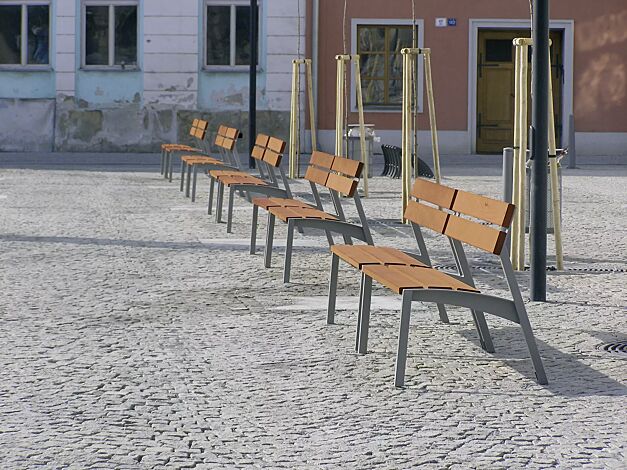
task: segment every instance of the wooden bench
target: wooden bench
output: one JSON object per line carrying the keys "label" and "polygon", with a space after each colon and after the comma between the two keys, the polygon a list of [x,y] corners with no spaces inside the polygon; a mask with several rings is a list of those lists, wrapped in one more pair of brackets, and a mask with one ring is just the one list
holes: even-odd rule
{"label": "wooden bench", "polygon": [[[266,197],[253,198],[253,219],[251,239],[251,253],[255,253],[258,208],[262,208],[268,211],[268,218],[264,259],[264,267],[270,267],[276,218],[288,224],[283,281],[289,283],[290,276],[294,229],[312,228],[325,231],[330,246],[334,244],[332,233],[341,234],[346,244],[352,244],[352,238],[361,240],[370,245],[373,243],[361,201],[357,192],[357,187],[363,166],[360,162],[314,150],[304,178],[309,181],[315,202],[315,206],[303,201],[288,198]],[[343,211],[340,195],[352,200],[359,218],[359,223],[352,223],[347,221]],[[333,213],[324,210],[317,186],[327,187],[334,207]]]}
{"label": "wooden bench", "polygon": [[[225,188],[229,188],[229,195],[227,217],[227,233],[231,232],[233,217],[233,209],[234,197],[237,192],[250,201],[253,194],[269,197],[276,197],[291,198],[292,194],[284,171],[280,166],[286,142],[280,139],[262,134],[258,134],[251,154],[252,158],[257,159],[260,178],[242,171],[220,170],[212,170],[208,172],[211,182],[208,205],[208,213],[211,214],[214,182],[218,184],[218,190],[216,206],[216,221],[221,222],[222,208]],[[279,186],[281,181],[283,187]]]}
{"label": "wooden bench", "polygon": [[[538,383],[546,385],[547,379],[520,291],[512,268],[506,246],[507,232],[514,213],[514,205],[419,179],[412,188],[413,199],[407,207],[405,216],[411,223],[420,253],[411,255],[392,248],[379,247],[331,246],[332,256],[327,322],[334,322],[335,301],[339,258],[362,271],[360,301],[355,350],[364,355],[367,350],[372,284],[373,279],[402,296],[402,305],[395,377],[395,386],[402,387],[404,382],[411,304],[415,301],[437,303],[442,321],[448,321],[444,305],[455,305],[469,308],[478,331],[482,348],[489,352],[495,351],[483,312],[512,321],[520,326],[530,354]],[[512,300],[481,293],[475,285],[463,247],[464,243],[499,257]],[[422,226],[448,237],[458,272],[452,275],[432,268],[421,230]]]}
{"label": "wooden bench", "polygon": [[191,188],[191,201],[195,202],[198,171],[206,171],[218,168],[222,169],[241,170],[236,144],[241,134],[238,129],[222,125],[218,129],[214,142],[215,146],[219,152],[219,156],[199,155],[187,155],[181,157],[181,178],[180,189],[182,192],[185,186],[185,196],[190,198],[190,186]]}
{"label": "wooden bench", "polygon": [[165,143],[161,145],[161,160],[160,171],[163,176],[171,182],[172,180],[173,158],[175,153],[195,153],[202,154],[207,152],[205,137],[208,124],[206,120],[194,119],[190,127],[189,134],[192,138],[197,139],[198,146],[196,147],[183,144]]}

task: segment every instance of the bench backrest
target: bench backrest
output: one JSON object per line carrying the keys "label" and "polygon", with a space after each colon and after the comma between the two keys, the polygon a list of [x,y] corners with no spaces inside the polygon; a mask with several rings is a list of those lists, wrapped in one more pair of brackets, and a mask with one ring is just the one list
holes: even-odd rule
{"label": "bench backrest", "polygon": [[[438,184],[418,178],[412,189],[412,195],[418,200],[410,201],[405,211],[404,217],[415,223],[485,251],[499,255],[503,248],[507,234],[506,230],[510,225],[513,217],[515,206],[505,202]],[[461,215],[473,218],[471,219],[459,216]]]}
{"label": "bench backrest", "polygon": [[232,128],[222,125],[218,127],[218,132],[214,142],[216,146],[220,147],[228,151],[232,151],[234,149],[236,142],[239,137],[239,132],[236,128]]}
{"label": "bench backrest", "polygon": [[190,128],[189,135],[197,138],[203,140],[205,137],[208,126],[208,122],[203,120],[197,119],[193,119],[192,125]]}
{"label": "bench backrest", "polygon": [[264,134],[258,134],[250,156],[257,160],[262,161],[273,167],[279,167],[286,145],[286,142],[275,137],[271,137]]}
{"label": "bench backrest", "polygon": [[352,197],[356,191],[363,166],[361,162],[343,157],[333,155],[318,151],[314,151],[311,157],[309,165],[305,174],[305,178],[311,182],[328,188],[348,197]]}

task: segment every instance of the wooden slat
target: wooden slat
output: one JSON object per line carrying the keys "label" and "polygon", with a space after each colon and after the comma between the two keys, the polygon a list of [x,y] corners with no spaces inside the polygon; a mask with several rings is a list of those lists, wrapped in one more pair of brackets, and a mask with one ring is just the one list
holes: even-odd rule
{"label": "wooden slat", "polygon": [[269,148],[268,149],[267,148],[263,157],[263,161],[272,166],[277,167],[279,166],[282,158],[282,154],[276,152]]}
{"label": "wooden slat", "polygon": [[465,191],[458,190],[452,207],[453,211],[474,217],[506,228],[510,225],[514,212],[515,206],[508,203]]}
{"label": "wooden slat", "polygon": [[328,178],[330,176],[328,172],[319,168],[310,165],[307,169],[305,175],[305,179],[320,185],[326,186]]}
{"label": "wooden slat", "polygon": [[392,265],[394,264],[416,266],[425,266],[424,264],[412,257],[394,248],[365,245],[332,245],[331,251],[356,268],[360,269],[362,266],[370,264]]}
{"label": "wooden slat", "polygon": [[229,138],[234,140],[237,139],[238,133],[237,129],[233,128],[227,128],[226,133],[225,131],[225,136]]}
{"label": "wooden slat", "polygon": [[197,127],[197,126],[199,119],[195,118],[194,118],[192,122],[192,127]]}
{"label": "wooden slat", "polygon": [[275,152],[279,154],[281,154],[285,151],[286,142],[282,140],[275,137],[270,137],[267,146],[269,148]]}
{"label": "wooden slat", "polygon": [[348,177],[332,173],[329,175],[325,186],[338,192],[343,195],[348,197],[352,197],[356,189],[357,189],[358,181]]}
{"label": "wooden slat", "polygon": [[264,155],[266,152],[265,146],[254,145],[251,155],[254,159],[260,160],[264,159]]}
{"label": "wooden slat", "polygon": [[504,244],[506,236],[505,232],[456,216],[450,215],[444,234],[450,237],[466,243],[475,247],[494,254],[500,254]]}
{"label": "wooden slat", "polygon": [[208,126],[208,122],[203,120],[201,120],[199,119],[196,126],[204,131],[206,130]]}
{"label": "wooden slat", "polygon": [[222,147],[223,145],[224,138],[222,135],[218,134],[216,137],[214,142],[216,146],[218,146]]}
{"label": "wooden slat", "polygon": [[235,184],[247,184],[259,186],[266,186],[267,184],[266,182],[258,178],[251,175],[243,174],[241,175],[229,175],[223,176],[218,178],[218,181],[226,186],[229,186]]}
{"label": "wooden slat", "polygon": [[330,169],[332,168],[335,157],[330,154],[318,151],[314,151],[311,157],[310,161],[310,165],[314,165],[320,167]]}
{"label": "wooden slat", "polygon": [[265,209],[272,207],[308,207],[315,208],[310,205],[304,202],[292,199],[285,198],[265,197],[256,197],[252,199],[252,203],[256,205]]}
{"label": "wooden slat", "polygon": [[205,131],[200,128],[197,128],[196,131],[195,136],[199,139],[204,139],[205,133]]}
{"label": "wooden slat", "polygon": [[336,216],[327,213],[314,208],[288,207],[270,207],[268,211],[286,223],[289,219],[309,219],[332,220],[337,220]]}
{"label": "wooden slat", "polygon": [[235,140],[225,137],[224,138],[222,142],[222,147],[226,149],[227,150],[232,150],[235,144]]}
{"label": "wooden slat", "polygon": [[218,135],[223,136],[225,135],[227,127],[223,125],[220,125],[218,128],[218,132],[217,130]]}
{"label": "wooden slat", "polygon": [[342,157],[336,156],[334,160],[332,165],[331,170],[335,171],[352,178],[359,177],[363,168],[363,163],[358,161]]}
{"label": "wooden slat", "polygon": [[443,211],[437,209],[433,207],[422,204],[415,201],[410,201],[405,211],[405,218],[421,226],[427,227],[437,232],[444,233],[449,215]]}
{"label": "wooden slat", "polygon": [[420,200],[423,200],[444,208],[450,209],[452,205],[455,196],[456,190],[427,180],[422,178],[417,178],[412,188],[411,195]]}
{"label": "wooden slat", "polygon": [[365,265],[362,270],[366,274],[392,290],[399,293],[406,289],[432,289],[455,290],[470,292],[479,292],[478,290],[444,273],[432,268],[416,266],[396,265],[383,266],[381,265]]}
{"label": "wooden slat", "polygon": [[264,147],[264,148],[268,146],[268,142],[270,138],[269,136],[259,133],[261,134],[257,134],[255,145],[259,146]]}

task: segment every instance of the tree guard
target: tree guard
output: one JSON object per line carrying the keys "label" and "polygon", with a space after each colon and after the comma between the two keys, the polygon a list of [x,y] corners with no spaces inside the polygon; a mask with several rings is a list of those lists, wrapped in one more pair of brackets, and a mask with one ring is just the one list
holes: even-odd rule
{"label": "tree guard", "polygon": [[292,61],[292,85],[291,100],[289,146],[289,178],[299,178],[300,154],[301,120],[301,103],[300,80],[301,68],[304,66],[309,107],[309,115],[312,149],[312,153],[317,150],[313,89],[312,76],[312,59],[296,59]]}
{"label": "tree guard", "polygon": [[[529,55],[529,48],[533,43],[532,38],[517,38],[513,40],[515,48],[515,99],[514,132],[513,185],[513,202],[518,210],[512,224],[511,247],[511,260],[514,269],[520,271],[525,269],[525,233],[526,155],[528,139],[528,91],[527,87],[529,71],[528,59]],[[548,146],[550,181],[557,270],[563,270],[563,255],[560,200],[554,115],[553,98],[549,59],[549,71]]]}
{"label": "tree guard", "polygon": [[431,50],[427,48],[403,48],[401,52],[403,59],[402,117],[402,137],[401,141],[402,155],[402,209],[401,220],[405,222],[403,215],[409,202],[411,187],[411,164],[412,156],[416,157],[415,164],[417,168],[418,149],[417,134],[414,133],[416,124],[413,118],[417,110],[417,106],[411,106],[415,101],[416,90],[411,78],[416,74],[417,62],[417,56],[422,55],[424,62],[424,70],[431,136],[435,181],[440,184],[441,178],[439,155],[439,146],[437,134],[437,127],[431,69]]}
{"label": "tree guard", "polygon": [[362,174],[363,187],[364,197],[368,197],[368,187],[369,159],[366,145],[362,90],[361,84],[360,63],[360,55],[341,54],[336,56],[337,67],[336,86],[336,125],[335,148],[335,155],[340,156],[348,156],[348,128],[347,115],[345,107],[347,92],[346,82],[345,78],[347,70],[346,65],[353,64],[355,76],[355,86],[357,98],[357,107],[359,123],[361,158],[364,168]]}

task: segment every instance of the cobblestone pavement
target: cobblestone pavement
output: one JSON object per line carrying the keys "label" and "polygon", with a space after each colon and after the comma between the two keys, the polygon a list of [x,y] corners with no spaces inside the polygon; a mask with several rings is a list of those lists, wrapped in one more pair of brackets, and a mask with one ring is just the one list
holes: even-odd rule
{"label": "cobblestone pavement", "polygon": [[[626,468],[627,358],[597,348],[606,342],[627,340],[625,291],[627,260],[625,166],[565,172],[564,217],[566,271],[548,273],[548,303],[527,303],[550,381],[548,387],[536,384],[524,342],[514,325],[489,316],[497,353],[489,355],[480,349],[467,310],[450,309],[451,325],[440,324],[432,306],[416,304],[412,320],[406,390],[394,389],[393,377],[400,299],[376,285],[369,355],[353,354],[358,282],[356,272],[343,265],[340,274],[338,325],[324,323],[329,256],[318,235],[297,238],[291,285],[281,283],[282,249],[278,243],[272,269],[264,270],[261,254],[248,255],[250,206],[237,202],[233,235],[207,217],[203,202],[191,203],[156,173],[0,170],[0,371],[0,469],[53,468],[471,468]],[[365,206],[377,242],[413,248],[409,230],[394,221],[399,214],[398,181],[375,178]],[[478,283],[490,292],[505,293],[493,260],[471,250]],[[449,185],[499,196],[499,177],[467,174],[446,179]],[[450,264],[445,239],[427,237],[437,263]],[[526,299],[529,274],[518,275]],[[278,226],[277,241],[286,233]]]}

